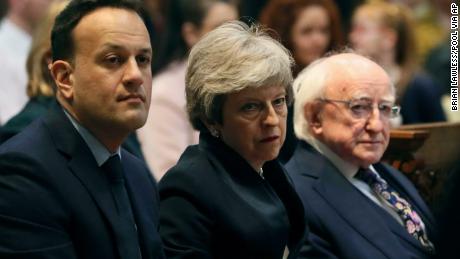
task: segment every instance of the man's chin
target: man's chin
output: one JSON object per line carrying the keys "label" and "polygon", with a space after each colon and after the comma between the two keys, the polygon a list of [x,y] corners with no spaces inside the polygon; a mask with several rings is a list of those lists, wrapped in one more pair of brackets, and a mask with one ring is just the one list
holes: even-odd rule
{"label": "man's chin", "polygon": [[371,165],[379,162],[381,157],[381,156],[368,156],[366,157],[362,159],[361,158],[362,164],[362,166],[367,167]]}
{"label": "man's chin", "polygon": [[146,123],[147,117],[147,116],[137,114],[139,115],[137,115],[133,114],[122,119],[119,123],[121,127],[126,128],[127,131],[134,131],[140,128]]}

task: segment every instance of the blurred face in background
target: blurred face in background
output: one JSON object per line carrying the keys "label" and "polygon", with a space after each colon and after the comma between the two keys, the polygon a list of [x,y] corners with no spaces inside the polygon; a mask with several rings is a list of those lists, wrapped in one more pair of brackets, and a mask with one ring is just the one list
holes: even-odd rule
{"label": "blurred face in background", "polygon": [[212,4],[202,22],[201,26],[197,27],[197,26],[190,22],[186,22],[183,26],[183,37],[189,48],[193,47],[194,44],[203,36],[210,31],[214,29],[224,23],[228,21],[234,20],[238,19],[238,15],[237,10],[233,5],[227,3],[221,2],[217,2]]}
{"label": "blurred face in background", "polygon": [[234,20],[238,19],[237,11],[235,7],[227,3],[221,2],[217,2],[210,7],[206,16],[203,21],[202,25],[200,29],[202,36],[208,32],[228,21]]}
{"label": "blurred face in background", "polygon": [[363,55],[368,56],[373,58],[377,58],[385,50],[388,40],[387,36],[385,32],[385,28],[381,25],[377,18],[368,11],[361,9],[362,10],[358,10],[353,17],[352,23],[352,27],[349,39],[352,46],[357,52]]}
{"label": "blurred face in background", "polygon": [[25,0],[24,3],[24,15],[26,18],[31,28],[34,28],[38,22],[40,22],[47,10],[49,6],[53,1],[54,0]]}
{"label": "blurred face in background", "polygon": [[293,49],[293,55],[297,63],[303,66],[306,66],[323,55],[328,48],[331,39],[330,24],[330,20],[326,9],[318,5],[314,5],[306,7],[300,12],[296,21],[293,26],[291,33]]}

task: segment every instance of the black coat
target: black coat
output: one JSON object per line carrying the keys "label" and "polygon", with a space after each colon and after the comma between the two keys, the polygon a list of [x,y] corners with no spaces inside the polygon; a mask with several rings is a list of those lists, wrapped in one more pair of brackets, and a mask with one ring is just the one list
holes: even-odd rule
{"label": "black coat", "polygon": [[201,133],[199,145],[188,147],[181,157],[177,165],[168,171],[159,184],[160,192],[160,234],[164,244],[165,252],[168,258],[231,258],[278,259],[282,258],[285,245],[289,247],[291,258],[295,258],[306,230],[302,204],[283,169],[277,161],[266,162],[264,166],[264,179],[257,174],[244,159],[218,139],[206,133]]}
{"label": "black coat", "polygon": [[[116,234],[119,230],[118,217],[107,178],[99,167],[89,148],[59,106],[55,105],[44,117],[39,119],[0,147],[0,258],[25,258],[29,259],[48,258],[70,259],[74,258],[91,259],[119,258],[119,254]],[[164,258],[160,238],[157,232],[158,222],[158,199],[156,186],[145,164],[122,149],[122,162],[125,174],[127,189],[138,231],[142,259]]]}

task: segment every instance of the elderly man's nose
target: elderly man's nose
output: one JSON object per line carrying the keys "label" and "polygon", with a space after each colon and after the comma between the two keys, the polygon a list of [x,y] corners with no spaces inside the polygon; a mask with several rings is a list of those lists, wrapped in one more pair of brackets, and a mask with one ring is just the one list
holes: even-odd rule
{"label": "elderly man's nose", "polygon": [[371,113],[368,120],[366,127],[367,130],[369,130],[377,132],[382,131],[384,127],[384,119],[378,108],[374,108]]}

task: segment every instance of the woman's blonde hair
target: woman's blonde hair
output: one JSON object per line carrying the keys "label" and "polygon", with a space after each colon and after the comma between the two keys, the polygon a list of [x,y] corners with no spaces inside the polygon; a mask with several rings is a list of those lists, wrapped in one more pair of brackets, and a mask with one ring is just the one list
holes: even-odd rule
{"label": "woman's blonde hair", "polygon": [[202,121],[222,123],[222,108],[226,94],[237,92],[249,87],[255,88],[259,87],[278,86],[285,86],[288,102],[292,97],[292,90],[291,86],[293,79],[291,71],[293,60],[289,52],[279,42],[268,36],[267,32],[257,25],[249,26],[239,21],[232,21],[224,24],[204,36],[192,49],[189,57],[186,78],[186,91],[187,109],[190,121],[196,130],[207,130]]}
{"label": "woman's blonde hair", "polygon": [[50,6],[43,20],[36,28],[33,35],[31,48],[27,58],[26,67],[28,76],[27,91],[28,96],[31,98],[39,96],[54,96],[55,92],[55,88],[54,81],[51,76],[48,67],[48,65],[51,60],[51,41],[50,43],[51,30],[53,26],[55,18],[71,0],[55,0]]}

